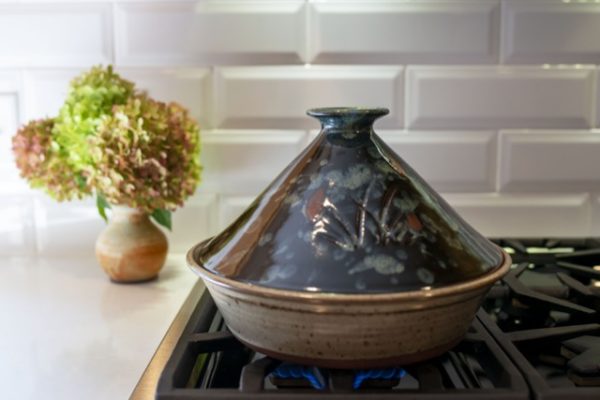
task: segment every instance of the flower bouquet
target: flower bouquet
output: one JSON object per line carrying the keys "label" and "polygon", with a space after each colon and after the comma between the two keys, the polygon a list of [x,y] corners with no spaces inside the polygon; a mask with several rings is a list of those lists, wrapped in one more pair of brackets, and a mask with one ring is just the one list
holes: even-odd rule
{"label": "flower bouquet", "polygon": [[133,83],[121,78],[110,66],[93,68],[72,81],[65,102],[56,117],[32,121],[20,128],[13,138],[13,153],[22,177],[34,188],[40,188],[58,201],[62,201],[95,196],[99,214],[107,220],[106,208],[114,208],[111,221],[96,243],[96,253],[100,263],[114,281],[138,281],[156,277],[166,257],[167,243],[164,234],[151,223],[149,218],[171,230],[171,212],[182,205],[187,197],[193,194],[200,180],[201,168],[199,159],[200,147],[199,128],[186,109],[175,103],[163,103],[136,89]]}

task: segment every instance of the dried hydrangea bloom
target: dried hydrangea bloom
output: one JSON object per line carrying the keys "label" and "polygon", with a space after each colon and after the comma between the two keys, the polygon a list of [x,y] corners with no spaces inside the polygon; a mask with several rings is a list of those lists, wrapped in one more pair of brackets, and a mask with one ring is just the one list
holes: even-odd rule
{"label": "dried hydrangea bloom", "polygon": [[95,136],[90,138],[93,162],[93,166],[90,170],[90,182],[110,203],[125,205],[149,212],[159,209],[172,210],[182,205],[184,200],[193,193],[200,179],[201,166],[199,161],[200,145],[198,125],[179,104],[172,103],[168,104],[152,100],[145,95],[138,95],[129,100],[125,105],[114,106],[112,115],[104,117]]}
{"label": "dried hydrangea bloom", "polygon": [[95,134],[102,118],[111,113],[113,105],[124,104],[134,93],[134,84],[122,78],[114,72],[111,66],[105,67],[97,66],[71,80],[67,97],[57,116],[53,130],[55,141],[59,147],[65,154],[66,160],[75,171],[82,171],[90,164],[91,158],[88,137]]}
{"label": "dried hydrangea bloom", "polygon": [[32,121],[20,128],[12,139],[12,149],[15,157],[15,161],[21,176],[27,180],[32,188],[42,188],[52,197],[60,201],[83,197],[91,193],[83,178],[77,179],[77,175],[67,165],[57,146],[53,141],[52,134],[54,119],[41,119]]}

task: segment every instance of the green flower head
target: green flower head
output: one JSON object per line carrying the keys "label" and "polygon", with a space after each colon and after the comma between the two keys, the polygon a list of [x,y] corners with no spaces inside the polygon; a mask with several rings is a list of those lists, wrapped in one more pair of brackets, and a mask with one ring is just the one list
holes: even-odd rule
{"label": "green flower head", "polygon": [[113,106],[123,104],[134,94],[134,84],[122,78],[114,72],[111,66],[106,67],[96,66],[71,81],[67,97],[59,112],[53,129],[54,139],[65,159],[74,170],[82,174],[84,169],[90,164],[91,158],[88,138],[94,135],[103,117],[110,114]]}

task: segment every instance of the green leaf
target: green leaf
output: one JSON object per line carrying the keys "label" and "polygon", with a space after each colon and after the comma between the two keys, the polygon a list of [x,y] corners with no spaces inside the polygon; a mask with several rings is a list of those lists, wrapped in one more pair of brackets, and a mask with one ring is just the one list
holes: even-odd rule
{"label": "green leaf", "polygon": [[85,178],[80,174],[76,174],[75,176],[75,180],[80,190],[85,190],[87,183]]}
{"label": "green leaf", "polygon": [[106,221],[107,221],[106,209],[112,208],[108,202],[105,197],[101,194],[97,193],[96,198],[96,205],[99,213],[102,218]]}
{"label": "green leaf", "polygon": [[151,217],[158,224],[163,226],[169,230],[173,229],[172,228],[172,222],[171,211],[163,209],[157,209],[152,212]]}

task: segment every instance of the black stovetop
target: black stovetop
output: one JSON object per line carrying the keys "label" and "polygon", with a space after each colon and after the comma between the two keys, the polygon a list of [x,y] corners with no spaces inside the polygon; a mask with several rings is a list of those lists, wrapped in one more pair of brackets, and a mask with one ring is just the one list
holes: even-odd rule
{"label": "black stovetop", "polygon": [[505,239],[494,241],[510,252],[515,264],[506,277],[492,288],[464,340],[452,350],[438,358],[417,364],[382,370],[358,371],[329,370],[283,363],[256,353],[240,344],[228,331],[208,292],[199,301],[159,380],[156,396],[158,400],[195,399],[235,399],[258,398],[281,399],[391,399],[396,398],[439,399],[488,398],[498,399],[600,399],[600,239]]}

